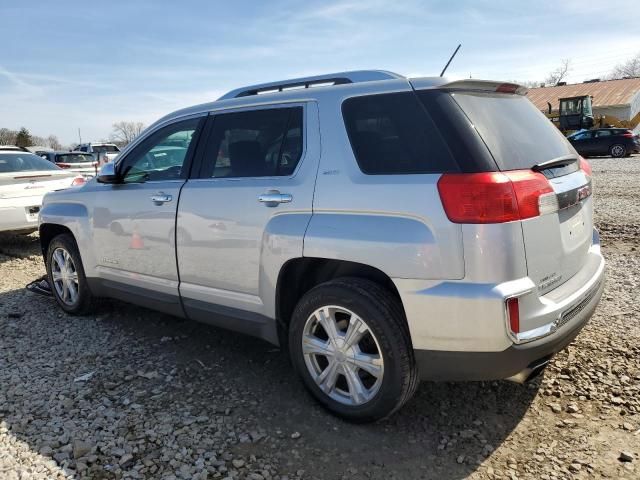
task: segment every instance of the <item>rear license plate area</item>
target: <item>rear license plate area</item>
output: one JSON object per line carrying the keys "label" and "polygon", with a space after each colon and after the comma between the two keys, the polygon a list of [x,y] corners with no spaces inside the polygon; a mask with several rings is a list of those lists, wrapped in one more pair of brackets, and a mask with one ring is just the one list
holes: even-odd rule
{"label": "rear license plate area", "polygon": [[40,206],[31,206],[25,208],[27,219],[30,221],[37,221],[39,212],[40,210]]}

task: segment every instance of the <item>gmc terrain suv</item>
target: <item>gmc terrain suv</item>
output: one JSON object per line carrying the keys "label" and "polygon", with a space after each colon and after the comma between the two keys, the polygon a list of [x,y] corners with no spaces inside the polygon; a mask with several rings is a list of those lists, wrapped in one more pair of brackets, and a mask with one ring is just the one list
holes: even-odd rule
{"label": "gmc terrain suv", "polygon": [[50,284],[60,308],[71,314],[86,314],[95,304],[94,297],[111,297],[256,336],[289,349],[293,365],[309,390],[328,410],[353,421],[371,421],[392,414],[412,396],[420,380],[481,380],[509,378],[521,382],[540,371],[554,354],[571,342],[593,313],[603,290],[604,262],[592,218],[591,169],[562,135],[526,97],[526,89],[514,84],[473,80],[451,81],[441,78],[410,79],[385,71],[356,71],[246,87],[230,92],[215,102],[180,110],[159,120],[84,187],[48,194],[40,214],[40,236]]}

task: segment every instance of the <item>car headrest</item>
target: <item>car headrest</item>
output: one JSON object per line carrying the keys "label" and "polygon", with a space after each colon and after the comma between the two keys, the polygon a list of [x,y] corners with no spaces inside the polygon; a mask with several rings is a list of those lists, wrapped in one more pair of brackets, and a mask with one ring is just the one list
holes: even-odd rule
{"label": "car headrest", "polygon": [[240,141],[229,144],[229,157],[230,165],[232,170],[233,176],[258,176],[262,175],[265,168],[265,161],[264,156],[261,151],[261,147],[259,141]]}

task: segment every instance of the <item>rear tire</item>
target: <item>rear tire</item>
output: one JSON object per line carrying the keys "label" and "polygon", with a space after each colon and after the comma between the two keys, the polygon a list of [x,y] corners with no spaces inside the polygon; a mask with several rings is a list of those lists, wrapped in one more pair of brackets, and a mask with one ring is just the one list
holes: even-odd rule
{"label": "rear tire", "polygon": [[626,154],[626,147],[620,144],[616,144],[611,146],[609,151],[611,156],[615,158],[620,158],[625,156]]}
{"label": "rear tire", "polygon": [[67,313],[74,315],[87,315],[96,309],[95,300],[89,288],[78,248],[75,240],[71,234],[60,234],[51,241],[47,250],[46,261],[47,276],[53,296],[60,307]]}
{"label": "rear tire", "polygon": [[389,416],[402,407],[414,394],[418,384],[418,374],[414,358],[413,349],[404,315],[400,304],[396,297],[376,283],[358,278],[341,278],[316,286],[303,296],[294,310],[289,331],[289,348],[293,364],[308,390],[322,405],[333,413],[347,420],[360,423],[378,420]]}

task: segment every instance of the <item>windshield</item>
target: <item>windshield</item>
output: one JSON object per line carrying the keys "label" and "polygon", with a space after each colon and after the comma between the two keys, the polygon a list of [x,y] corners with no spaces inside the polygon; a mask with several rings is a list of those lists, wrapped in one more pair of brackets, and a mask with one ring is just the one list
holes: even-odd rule
{"label": "windshield", "polygon": [[89,154],[60,154],[56,156],[56,163],[78,163],[93,162],[94,160],[93,156]]}
{"label": "windshield", "polygon": [[0,173],[18,172],[27,171],[60,170],[56,165],[36,155],[29,153],[19,153],[0,153]]}
{"label": "windshield", "polygon": [[93,145],[92,148],[93,152],[98,153],[117,153],[120,151],[117,146],[113,145]]}
{"label": "windshield", "polygon": [[453,98],[465,113],[489,149],[500,170],[528,169],[537,164],[569,155],[577,155],[574,149],[557,128],[525,97],[518,95],[467,92],[462,93],[452,93]]}

